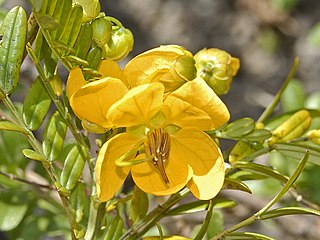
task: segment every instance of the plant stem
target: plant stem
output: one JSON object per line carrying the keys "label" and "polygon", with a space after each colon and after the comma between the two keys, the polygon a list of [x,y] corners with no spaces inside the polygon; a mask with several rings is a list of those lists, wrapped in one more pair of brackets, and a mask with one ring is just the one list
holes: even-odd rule
{"label": "plant stem", "polygon": [[[58,178],[50,162],[43,153],[42,148],[40,144],[35,137],[32,132],[27,126],[23,120],[22,117],[17,110],[11,100],[6,94],[2,100],[5,105],[10,112],[11,112],[19,126],[25,129],[26,134],[25,135],[32,147],[42,158],[43,159],[42,164],[50,178],[53,183],[54,183],[58,182]],[[71,233],[72,239],[77,239],[75,235],[74,230],[78,229],[79,228],[76,222],[68,200],[66,196],[61,192],[57,189],[63,206],[66,212],[69,222],[70,226],[72,230]]]}
{"label": "plant stem", "polygon": [[184,188],[179,192],[172,195],[164,204],[160,205],[152,211],[145,217],[140,221],[132,226],[128,231],[124,233],[120,239],[121,240],[127,239],[129,240],[133,240],[138,239],[159,221],[166,213],[171,207],[177,203],[182,199],[187,196],[187,194],[191,191],[187,188]]}
{"label": "plant stem", "polygon": [[257,123],[261,122],[262,123],[271,115],[278,104],[283,93],[287,86],[294,76],[296,72],[299,62],[299,60],[297,56],[294,60],[293,65],[285,81],[277,93],[273,100],[270,104],[261,115],[257,121]]}
{"label": "plant stem", "polygon": [[209,240],[218,240],[223,238],[223,236],[227,235],[227,234],[235,231],[243,227],[251,224],[255,221],[260,219],[260,215],[261,216],[265,213],[276,203],[280,200],[283,196],[291,187],[297,179],[298,177],[301,173],[308,161],[309,157],[309,153],[307,150],[306,153],[299,163],[296,169],[282,189],[278,194],[261,209],[256,213],[250,217],[244,220],[230,228],[226,230],[214,237]]}

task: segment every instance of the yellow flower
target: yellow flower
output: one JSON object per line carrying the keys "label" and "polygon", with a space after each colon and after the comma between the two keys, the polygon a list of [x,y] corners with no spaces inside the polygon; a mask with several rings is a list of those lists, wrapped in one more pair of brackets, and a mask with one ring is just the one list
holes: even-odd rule
{"label": "yellow flower", "polygon": [[129,61],[124,70],[128,82],[131,88],[141,84],[155,82],[161,82],[165,87],[165,92],[167,92],[175,90],[186,82],[194,79],[196,75],[195,62],[191,53],[182,47],[177,45],[165,45],[152,49],[141,54]]}
{"label": "yellow flower", "polygon": [[108,60],[103,60],[98,70],[102,75],[100,79],[89,82],[86,81],[80,68],[76,67],[71,70],[67,82],[66,89],[71,108],[77,117],[82,120],[83,127],[89,131],[97,133],[102,133],[107,129],[112,127],[112,125],[106,116],[110,106],[120,99],[128,90],[124,82],[121,80],[122,76],[122,72],[119,66],[115,62]]}
{"label": "yellow flower", "polygon": [[216,48],[212,48],[208,49],[205,48],[198,52],[194,57],[195,61],[196,61],[197,75],[204,79],[211,88],[219,95],[225,94],[229,91],[233,78],[237,73],[240,66],[240,62],[238,58],[233,57],[225,51]]}
{"label": "yellow flower", "polygon": [[219,98],[207,85],[202,79],[198,78],[185,84],[170,94],[164,99],[164,86],[158,82],[140,85],[127,92],[125,96],[112,106],[107,114],[107,118],[117,127],[126,127],[127,131],[119,134],[108,140],[102,147],[99,153],[96,165],[97,187],[98,198],[102,201],[107,201],[118,191],[130,171],[136,185],[145,192],[157,195],[168,195],[178,191],[187,185],[196,198],[203,199],[212,199],[220,190],[224,180],[224,162],[220,150],[213,140],[203,131],[219,127],[229,119],[229,113],[226,107]]}

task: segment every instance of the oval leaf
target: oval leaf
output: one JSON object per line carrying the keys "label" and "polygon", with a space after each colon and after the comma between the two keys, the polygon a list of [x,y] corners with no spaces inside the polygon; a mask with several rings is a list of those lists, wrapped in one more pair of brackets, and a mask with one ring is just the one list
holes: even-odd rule
{"label": "oval leaf", "polygon": [[39,78],[37,78],[29,90],[24,102],[23,109],[23,116],[26,123],[32,131],[33,130],[37,130],[41,125],[50,107],[51,101],[50,97],[44,89],[41,83]]}
{"label": "oval leaf", "polygon": [[10,94],[14,90],[17,85],[19,79],[20,73],[20,68],[23,58],[25,48],[25,44],[27,28],[27,19],[25,11],[22,7],[17,6],[10,10],[3,21],[1,28],[2,39],[0,45],[0,87],[5,93]]}
{"label": "oval leaf", "polygon": [[67,129],[67,125],[64,120],[59,113],[60,112],[55,111],[51,116],[47,124],[43,134],[43,142],[42,144],[44,153],[47,158],[51,161],[53,161],[57,159],[60,154],[63,147],[64,141],[66,135]]}
{"label": "oval leaf", "polygon": [[149,201],[147,193],[144,192],[135,185],[133,190],[133,194],[131,203],[130,208],[130,218],[133,222],[134,223],[140,220],[144,217],[146,216],[148,209],[149,205]]}
{"label": "oval leaf", "polygon": [[71,194],[70,198],[70,202],[75,215],[75,219],[77,223],[81,223],[79,222],[83,219],[85,204],[87,200],[85,194],[85,189],[83,184],[78,184],[77,186]]}
{"label": "oval leaf", "polygon": [[252,192],[250,188],[245,184],[239,181],[234,180],[226,178],[225,177],[224,186],[223,184],[223,189],[227,189],[238,190],[246,192],[251,194]]}
{"label": "oval leaf", "polygon": [[40,161],[45,161],[45,159],[38,153],[33,150],[29,149],[24,149],[22,152],[24,155],[26,157],[33,160]]}
{"label": "oval leaf", "polygon": [[71,190],[75,187],[80,177],[81,176],[85,161],[79,151],[79,147],[76,145],[74,145],[68,154],[65,160],[63,168],[61,173],[60,180],[61,185],[70,191]]}
{"label": "oval leaf", "polygon": [[18,132],[26,134],[28,132],[25,129],[7,120],[0,120],[0,130],[4,130]]}
{"label": "oval leaf", "polygon": [[227,136],[232,137],[239,137],[247,134],[253,131],[255,127],[255,125],[254,121],[250,118],[241,118],[243,119],[239,119],[229,124],[222,130]]}

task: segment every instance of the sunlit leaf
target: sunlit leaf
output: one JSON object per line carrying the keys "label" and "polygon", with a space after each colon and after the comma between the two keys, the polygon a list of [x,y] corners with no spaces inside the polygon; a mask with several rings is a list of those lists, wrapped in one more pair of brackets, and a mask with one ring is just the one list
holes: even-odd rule
{"label": "sunlit leaf", "polygon": [[29,90],[27,95],[24,101],[23,110],[23,116],[26,123],[32,131],[33,130],[37,130],[41,125],[49,109],[51,104],[51,100],[49,96],[45,90],[44,89],[39,78],[37,78],[34,82]]}
{"label": "sunlit leaf", "polygon": [[25,12],[23,8],[18,6],[11,9],[4,19],[0,30],[2,37],[0,45],[0,87],[4,92],[8,94],[12,92],[17,85],[19,79],[20,73],[20,67],[22,63],[25,46],[26,35],[27,29],[27,17]]}

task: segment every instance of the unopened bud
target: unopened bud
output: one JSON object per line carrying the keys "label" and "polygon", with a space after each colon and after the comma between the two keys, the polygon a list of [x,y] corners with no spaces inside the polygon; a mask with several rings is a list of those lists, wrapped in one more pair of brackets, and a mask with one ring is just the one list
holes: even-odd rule
{"label": "unopened bud", "polygon": [[100,12],[100,1],[98,0],[74,0],[75,3],[81,5],[83,9],[83,22],[88,22],[93,20],[97,17]]}
{"label": "unopened bud", "polygon": [[320,129],[312,129],[314,130],[310,130],[307,134],[307,138],[312,142],[318,145],[320,145]]}
{"label": "unopened bud", "polygon": [[134,42],[134,38],[130,30],[126,28],[117,26],[113,26],[112,29],[111,33],[111,37],[107,43],[103,46],[103,57],[107,59],[115,61],[119,61],[125,58],[129,53],[132,50]]}
{"label": "unopened bud", "polygon": [[93,40],[99,45],[97,46],[103,47],[109,40],[111,36],[112,27],[112,23],[110,21],[107,17],[103,16],[93,21],[92,25],[93,33]]}
{"label": "unopened bud", "polygon": [[292,115],[272,132],[272,136],[269,141],[269,145],[279,142],[285,142],[302,136],[305,132],[310,126],[311,124],[311,117],[310,113],[306,110],[300,110]]}
{"label": "unopened bud", "polygon": [[229,91],[231,83],[234,77],[237,73],[240,66],[240,62],[238,58],[235,58],[225,51],[215,48],[211,48],[209,49],[203,49],[197,53],[194,57],[196,62],[197,75],[204,79],[209,86],[215,91],[217,95],[225,94]]}

